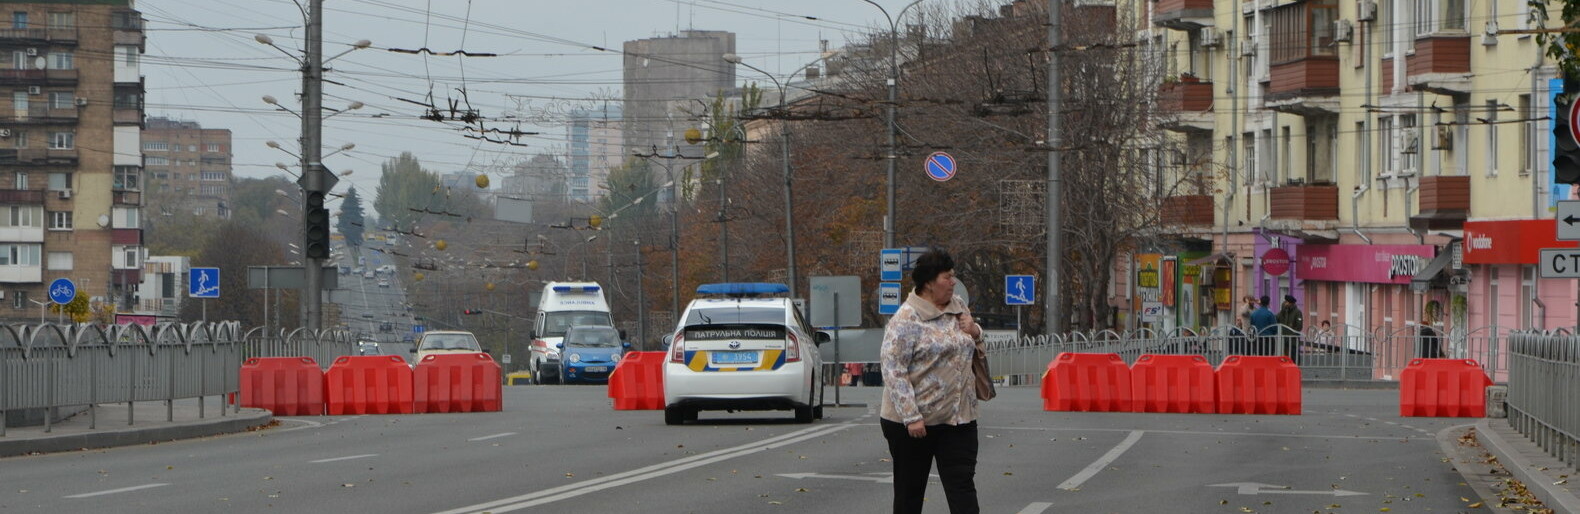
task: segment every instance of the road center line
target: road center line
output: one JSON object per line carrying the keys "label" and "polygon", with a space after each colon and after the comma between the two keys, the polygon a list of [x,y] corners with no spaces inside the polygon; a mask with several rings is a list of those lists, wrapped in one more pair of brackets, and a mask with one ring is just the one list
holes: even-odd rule
{"label": "road center line", "polygon": [[1140,430],[1134,430],[1121,442],[1087,467],[1058,486],[1061,490],[1075,490],[1118,458],[1138,441],[1144,432]]}
{"label": "road center line", "polygon": [[1041,502],[1030,503],[1026,508],[1024,508],[1016,514],[1040,514],[1048,509],[1052,507],[1053,503]]}
{"label": "road center line", "polygon": [[459,514],[485,511],[495,513],[509,512],[558,501],[636,482],[647,480],[722,461],[754,454],[831,434],[858,425],[849,423],[818,426],[734,447],[704,453],[628,471],[500,500],[444,511],[437,514]]}
{"label": "road center line", "polygon": [[[1148,429],[1147,432],[1157,434],[1201,436],[1238,436],[1288,438],[1343,439],[1364,440],[1387,439],[1395,439],[1395,436],[1379,435],[1359,435],[1347,434],[1343,435],[1305,434],[1292,434],[1210,431],[1172,430],[1156,430]],[[1039,431],[1046,432],[1131,432],[1133,429],[1111,428],[1058,428],[1036,427],[993,426],[995,427],[979,427],[979,430]],[[1414,440],[1422,440],[1418,437],[1414,438],[1407,436],[1403,439]]]}
{"label": "road center line", "polygon": [[315,460],[308,462],[313,463],[324,463],[342,461],[373,457],[378,456],[378,454],[362,454],[364,455],[359,455],[340,457]]}
{"label": "road center line", "polygon": [[517,432],[505,432],[507,433],[502,433],[468,439],[469,442],[474,442],[487,440],[492,439],[517,435]]}
{"label": "road center line", "polygon": [[147,489],[171,485],[167,483],[153,483],[136,486],[74,495],[64,496],[65,499],[72,499],[85,498]]}

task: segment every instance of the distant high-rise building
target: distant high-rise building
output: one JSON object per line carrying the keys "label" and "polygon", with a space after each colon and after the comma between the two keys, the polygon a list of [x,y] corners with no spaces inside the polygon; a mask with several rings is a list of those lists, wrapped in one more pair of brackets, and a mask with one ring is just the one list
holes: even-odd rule
{"label": "distant high-rise building", "polygon": [[161,215],[191,215],[227,219],[231,216],[230,193],[234,179],[231,164],[232,137],[229,129],[204,129],[198,122],[173,120],[160,117],[149,117],[146,122],[142,137],[142,148],[150,193],[146,208]]}
{"label": "distant high-rise building", "polygon": [[80,295],[129,311],[134,304],[145,255],[142,230],[142,158],[139,150],[144,91],[139,64],[145,41],[142,18],[131,0],[52,0],[35,2],[5,2],[6,18],[0,20],[0,85],[7,91],[0,95],[0,214],[0,318],[35,319],[40,303],[49,300],[45,285],[58,278],[72,278]]}
{"label": "distant high-rise building", "polygon": [[650,152],[654,145],[661,147],[671,144],[680,144],[685,129],[696,125],[696,121],[687,117],[682,109],[700,113],[702,106],[691,100],[702,100],[735,88],[735,66],[723,60],[723,55],[735,52],[735,34],[724,31],[682,31],[679,36],[661,37],[624,42],[623,119],[624,146],[630,151]]}
{"label": "distant high-rise building", "polygon": [[606,194],[605,186],[610,170],[624,162],[624,152],[621,116],[622,111],[619,106],[607,105],[597,110],[578,110],[571,113],[568,131],[569,153],[568,193],[570,201],[583,202],[596,201]]}

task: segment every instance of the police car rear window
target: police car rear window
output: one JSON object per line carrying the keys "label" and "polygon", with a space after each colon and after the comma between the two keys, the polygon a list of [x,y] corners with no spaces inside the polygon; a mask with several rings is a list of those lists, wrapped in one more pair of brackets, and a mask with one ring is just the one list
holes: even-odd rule
{"label": "police car rear window", "polygon": [[724,307],[694,309],[689,313],[685,325],[746,324],[756,323],[777,324],[782,325],[785,321],[785,312],[783,308],[771,307],[743,307],[730,306]]}
{"label": "police car rear window", "polygon": [[785,329],[783,325],[760,324],[738,324],[736,325],[715,325],[687,327],[684,332],[683,337],[688,341],[723,340],[758,339],[783,339],[785,335]]}

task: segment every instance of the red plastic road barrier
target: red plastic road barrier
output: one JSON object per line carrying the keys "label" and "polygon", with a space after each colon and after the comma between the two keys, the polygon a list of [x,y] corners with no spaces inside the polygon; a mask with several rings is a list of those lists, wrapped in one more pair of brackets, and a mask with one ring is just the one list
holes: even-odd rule
{"label": "red plastic road barrier", "polygon": [[366,356],[342,356],[337,358],[325,374],[325,383],[327,415],[413,413],[413,371],[401,357],[392,355],[370,355]]}
{"label": "red plastic road barrier", "polygon": [[426,355],[413,370],[413,400],[415,413],[474,412],[502,411],[502,387],[501,368],[488,354],[479,352]]}
{"label": "red plastic road barrier", "polygon": [[1143,354],[1131,368],[1131,378],[1134,412],[1189,413],[1214,413],[1216,409],[1214,372],[1211,366],[1204,357],[1197,355],[1163,355]]}
{"label": "red plastic road barrier", "polygon": [[1413,359],[1400,375],[1400,415],[1406,417],[1485,417],[1485,388],[1493,383],[1476,361],[1465,359]]}
{"label": "red plastic road barrier", "polygon": [[324,385],[323,372],[312,358],[304,357],[247,358],[240,370],[240,406],[266,409],[278,416],[323,415],[324,410]]}
{"label": "red plastic road barrier", "polygon": [[622,357],[608,383],[608,397],[613,398],[614,410],[662,410],[664,406],[664,393],[662,368],[668,352],[629,352]]}
{"label": "red plastic road barrier", "polygon": [[1046,411],[1074,411],[1131,412],[1133,404],[1131,370],[1117,354],[1067,353],[1058,354],[1049,365],[1044,377],[1041,393]]}
{"label": "red plastic road barrier", "polygon": [[1302,413],[1302,386],[1300,369],[1286,356],[1252,356],[1230,355],[1220,366],[1216,373],[1218,412],[1222,414],[1275,414],[1298,415]]}

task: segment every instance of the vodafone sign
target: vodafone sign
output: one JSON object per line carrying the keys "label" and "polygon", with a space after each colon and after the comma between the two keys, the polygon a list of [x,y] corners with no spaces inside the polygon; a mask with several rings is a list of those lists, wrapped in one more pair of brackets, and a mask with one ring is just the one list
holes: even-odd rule
{"label": "vodafone sign", "polygon": [[1278,248],[1274,248],[1265,252],[1261,258],[1261,266],[1264,272],[1270,275],[1277,276],[1281,276],[1287,273],[1291,266],[1291,262],[1289,254],[1284,249]]}

